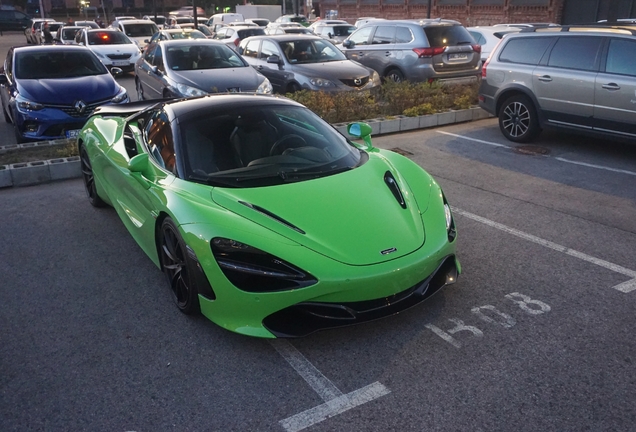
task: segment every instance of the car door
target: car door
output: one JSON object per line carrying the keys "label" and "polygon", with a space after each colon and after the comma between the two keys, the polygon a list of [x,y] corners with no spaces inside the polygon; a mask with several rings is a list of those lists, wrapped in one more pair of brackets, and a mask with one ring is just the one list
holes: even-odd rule
{"label": "car door", "polygon": [[604,38],[596,36],[561,36],[557,40],[546,59],[534,69],[532,78],[533,88],[539,104],[548,122],[556,125],[569,126],[574,126],[588,129],[592,128],[594,109],[595,85],[599,67],[602,42]]}
{"label": "car door", "polygon": [[636,40],[624,38],[609,38],[604,68],[597,74],[595,85],[594,124],[595,128],[601,131],[605,131],[632,136],[636,136]]}
{"label": "car door", "polygon": [[[258,64],[257,71],[267,77],[272,85],[274,91],[282,93],[286,91],[287,84],[292,73],[285,69],[290,67],[287,62],[278,44],[270,40],[263,40],[261,46],[258,58]],[[270,56],[278,56],[280,63],[268,63],[267,61]]]}
{"label": "car door", "polygon": [[[142,130],[141,125],[134,119],[125,126],[123,136],[111,146],[106,155],[106,165],[102,172],[112,191],[116,191],[113,197],[113,205],[128,230],[143,249],[153,255],[155,221],[162,206],[163,189],[174,181],[175,175],[166,164],[164,157],[174,162],[174,151],[172,130],[166,114],[161,109],[148,114],[148,120]],[[133,157],[148,153],[148,161],[141,172],[135,172],[129,165]],[[153,143],[151,152],[145,144],[144,134],[148,143]]]}
{"label": "car door", "polygon": [[348,38],[344,41],[342,50],[346,57],[351,60],[356,61],[365,65],[368,66],[367,61],[367,56],[366,56],[370,43],[370,37],[375,27],[373,26],[367,26],[356,31]]}
{"label": "car door", "polygon": [[165,69],[163,65],[163,58],[161,49],[161,45],[158,43],[149,47],[143,55],[137,71],[137,76],[143,93],[144,99],[157,99],[163,97],[163,77]]}

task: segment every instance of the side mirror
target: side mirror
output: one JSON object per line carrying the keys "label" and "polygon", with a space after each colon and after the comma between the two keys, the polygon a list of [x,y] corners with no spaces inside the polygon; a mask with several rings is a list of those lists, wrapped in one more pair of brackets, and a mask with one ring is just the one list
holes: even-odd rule
{"label": "side mirror", "polygon": [[351,123],[347,126],[347,130],[348,134],[356,138],[360,138],[364,140],[365,146],[357,146],[360,148],[367,151],[372,151],[376,150],[373,146],[371,140],[371,135],[372,129],[370,125],[366,123],[362,122],[357,122],[355,123]]}
{"label": "side mirror", "polygon": [[331,32],[328,33],[328,38],[331,39],[333,38],[333,36]]}
{"label": "side mirror", "polygon": [[149,167],[148,153],[143,153],[137,155],[130,159],[128,166],[132,176],[136,180],[146,189],[150,189],[150,182],[145,178],[143,174]]}
{"label": "side mirror", "polygon": [[353,48],[355,46],[355,42],[351,41],[353,40],[346,39],[342,44],[344,48]]}
{"label": "side mirror", "polygon": [[123,71],[121,68],[117,67],[112,67],[110,70],[111,74],[115,77],[119,77],[119,76],[123,75]]}
{"label": "side mirror", "polygon": [[267,58],[267,63],[282,65],[283,65],[283,62],[281,58],[277,55],[272,55]]}

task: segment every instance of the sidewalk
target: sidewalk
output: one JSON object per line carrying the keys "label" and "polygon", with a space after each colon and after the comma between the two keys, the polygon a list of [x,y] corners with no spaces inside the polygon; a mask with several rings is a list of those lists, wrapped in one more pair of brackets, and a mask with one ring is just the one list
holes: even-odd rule
{"label": "sidewalk", "polygon": [[[70,157],[30,162],[16,163],[9,165],[0,165],[0,188],[32,185],[54,181],[81,177],[81,166],[79,156]],[[470,109],[451,111],[416,117],[396,116],[387,118],[371,119],[364,120],[372,127],[372,136],[412,131],[445,125],[484,119],[492,116],[477,106]],[[12,150],[45,146],[69,144],[72,140],[62,139],[58,140],[0,146],[0,153]],[[347,136],[347,123],[332,124],[343,135]]]}

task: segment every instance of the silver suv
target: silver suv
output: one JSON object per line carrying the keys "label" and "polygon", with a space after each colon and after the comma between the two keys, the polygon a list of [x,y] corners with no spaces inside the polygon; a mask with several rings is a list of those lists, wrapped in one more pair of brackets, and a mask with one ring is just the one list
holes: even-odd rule
{"label": "silver suv", "polygon": [[481,64],[480,54],[481,48],[462,25],[457,21],[437,19],[424,19],[422,20],[373,20],[357,30],[343,41],[341,49],[348,59],[356,61],[377,71],[381,77],[397,82],[405,80],[417,82],[439,80],[465,83],[477,81]]}
{"label": "silver suv", "polygon": [[543,127],[549,126],[600,134],[636,138],[636,30],[632,27],[608,26],[567,26],[560,28],[528,29],[516,34],[507,35],[495,49],[482,68],[482,81],[479,92],[479,103],[482,108],[498,117],[500,129],[506,138],[515,142],[527,142],[536,137]]}

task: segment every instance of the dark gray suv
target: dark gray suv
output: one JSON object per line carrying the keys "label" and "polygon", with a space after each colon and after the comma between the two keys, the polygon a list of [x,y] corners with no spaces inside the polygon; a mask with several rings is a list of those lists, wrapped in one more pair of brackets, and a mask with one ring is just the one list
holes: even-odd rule
{"label": "dark gray suv", "polygon": [[386,79],[398,82],[405,80],[417,82],[439,80],[466,83],[477,81],[481,63],[480,55],[481,49],[466,29],[457,21],[437,19],[425,19],[421,20],[373,20],[357,30],[343,41],[341,49],[347,57],[375,70]]}
{"label": "dark gray suv", "polygon": [[535,138],[542,128],[549,126],[598,134],[636,138],[636,26],[570,26],[564,27],[524,30],[520,33],[507,35],[492,53],[482,68],[482,81],[479,92],[479,103],[482,108],[498,117],[500,128],[505,137],[514,142],[526,142]]}

